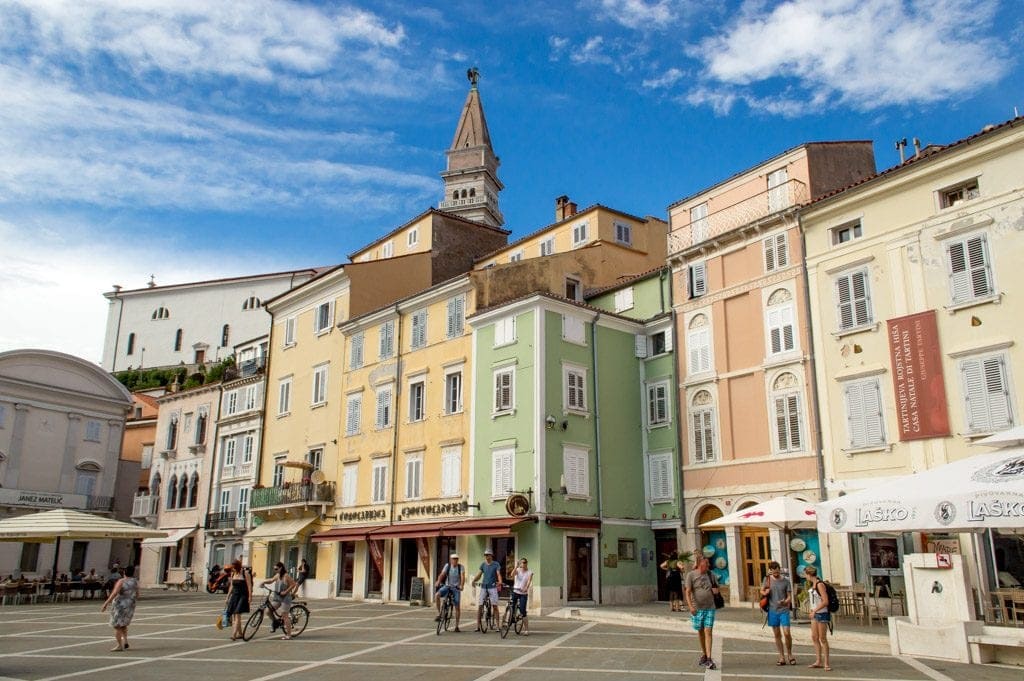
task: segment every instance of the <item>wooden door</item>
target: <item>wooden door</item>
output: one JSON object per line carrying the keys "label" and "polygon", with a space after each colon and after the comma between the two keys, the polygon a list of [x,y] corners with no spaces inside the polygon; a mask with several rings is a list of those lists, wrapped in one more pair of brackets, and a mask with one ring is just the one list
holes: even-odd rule
{"label": "wooden door", "polygon": [[593,600],[593,581],[592,577],[593,539],[580,537],[567,537],[567,568],[568,584],[567,601]]}
{"label": "wooden door", "polygon": [[760,586],[768,572],[768,565],[771,560],[769,534],[767,529],[753,529],[751,530],[743,530],[740,537],[741,543],[741,556],[743,567],[744,590]]}
{"label": "wooden door", "polygon": [[355,542],[340,542],[339,551],[339,576],[338,591],[339,595],[351,596],[353,592],[354,576],[355,546]]}

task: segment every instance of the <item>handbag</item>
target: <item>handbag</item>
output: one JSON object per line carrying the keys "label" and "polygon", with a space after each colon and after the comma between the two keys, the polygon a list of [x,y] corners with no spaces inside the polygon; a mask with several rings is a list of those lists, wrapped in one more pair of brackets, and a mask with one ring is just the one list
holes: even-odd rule
{"label": "handbag", "polygon": [[721,595],[717,580],[710,572],[712,587],[715,591],[713,591],[713,595],[715,610],[724,608],[725,604],[724,597]]}
{"label": "handbag", "polygon": [[[759,605],[760,609],[764,612],[767,612],[769,607],[769,599],[770,594],[764,595],[760,598]],[[765,588],[766,585],[762,585],[762,588]]]}

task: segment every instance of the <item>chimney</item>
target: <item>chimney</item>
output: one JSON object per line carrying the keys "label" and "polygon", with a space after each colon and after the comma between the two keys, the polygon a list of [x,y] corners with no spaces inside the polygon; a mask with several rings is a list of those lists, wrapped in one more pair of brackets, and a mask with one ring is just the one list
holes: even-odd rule
{"label": "chimney", "polygon": [[568,196],[562,195],[555,199],[555,221],[559,222],[568,218],[576,214],[577,210],[577,204],[570,201]]}
{"label": "chimney", "polygon": [[915,137],[912,140],[915,152],[915,157],[920,156],[921,152],[921,142],[919,138]]}
{"label": "chimney", "polygon": [[118,284],[114,284],[113,286],[112,284],[112,288],[115,293],[119,293],[122,289],[122,286]]}

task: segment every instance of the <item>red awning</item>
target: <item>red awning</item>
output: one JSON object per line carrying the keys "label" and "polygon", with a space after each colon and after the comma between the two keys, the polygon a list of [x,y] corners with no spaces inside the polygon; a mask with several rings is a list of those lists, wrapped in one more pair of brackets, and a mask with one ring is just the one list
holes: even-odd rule
{"label": "red awning", "polygon": [[450,520],[438,522],[397,524],[381,527],[372,531],[369,538],[373,539],[394,538],[405,538],[428,537],[440,536],[443,528],[447,525],[452,524]]}
{"label": "red awning", "polygon": [[511,533],[512,527],[519,523],[527,521],[537,521],[534,515],[524,517],[510,517],[476,518],[453,522],[445,526],[442,531],[442,535],[449,536],[482,535],[507,535]]}
{"label": "red awning", "polygon": [[348,541],[355,541],[365,539],[367,534],[375,530],[386,528],[388,526],[378,525],[373,525],[369,526],[336,527],[326,531],[314,534],[311,538],[313,542]]}
{"label": "red awning", "polygon": [[550,516],[546,519],[546,523],[551,527],[565,529],[585,529],[596,530],[601,528],[601,519],[592,517],[556,517]]}

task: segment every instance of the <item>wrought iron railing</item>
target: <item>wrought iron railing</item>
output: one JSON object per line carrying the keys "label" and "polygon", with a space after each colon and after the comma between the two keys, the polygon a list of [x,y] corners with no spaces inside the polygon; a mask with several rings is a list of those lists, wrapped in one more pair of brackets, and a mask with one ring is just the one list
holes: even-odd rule
{"label": "wrought iron railing", "polygon": [[238,367],[238,373],[239,377],[246,377],[255,375],[262,372],[265,368],[266,364],[266,360],[265,356],[261,356],[254,359],[246,360],[240,363]]}
{"label": "wrought iron railing", "polygon": [[310,483],[305,484],[295,483],[274,487],[253,488],[250,499],[250,509],[260,509],[278,506],[302,504],[306,503],[335,504],[335,484],[332,480],[318,484]]}
{"label": "wrought iron railing", "polygon": [[216,513],[209,513],[206,517],[205,528],[210,530],[223,529],[244,529],[247,525],[248,514],[244,513],[240,514],[236,512],[220,512]]}

